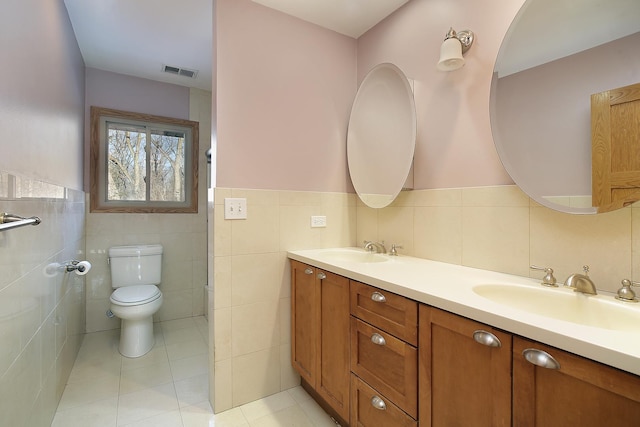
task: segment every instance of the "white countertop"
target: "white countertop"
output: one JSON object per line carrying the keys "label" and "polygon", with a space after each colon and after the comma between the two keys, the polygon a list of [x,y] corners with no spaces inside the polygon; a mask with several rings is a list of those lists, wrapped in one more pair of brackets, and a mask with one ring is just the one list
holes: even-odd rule
{"label": "white countertop", "polygon": [[[631,330],[621,331],[581,325],[538,315],[494,302],[475,293],[472,287],[483,284],[508,284],[541,287],[540,280],[405,256],[379,255],[389,257],[385,262],[373,263],[351,262],[332,255],[335,249],[288,251],[289,258],[350,278],[489,325],[534,340],[586,357],[640,376],[640,323]],[[640,315],[640,304],[619,303],[637,309]],[[552,289],[553,292],[574,292],[561,287]],[[612,295],[598,295],[587,297],[613,299]],[[576,293],[576,298],[588,298]]]}

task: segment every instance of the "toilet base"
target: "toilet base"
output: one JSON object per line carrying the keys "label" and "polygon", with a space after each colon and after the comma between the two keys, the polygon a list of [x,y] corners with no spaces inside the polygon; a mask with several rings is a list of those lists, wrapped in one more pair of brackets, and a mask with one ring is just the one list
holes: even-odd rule
{"label": "toilet base", "polygon": [[149,316],[141,319],[122,319],[119,347],[120,354],[126,357],[135,358],[142,356],[150,351],[153,347],[155,343],[155,339],[153,329],[153,316]]}
{"label": "toilet base", "polygon": [[155,341],[153,330],[153,316],[161,307],[163,300],[162,293],[157,299],[137,305],[120,305],[111,300],[111,310],[114,315],[121,319],[121,331],[120,336],[119,351],[123,356],[133,358],[140,357],[147,353],[153,348]]}

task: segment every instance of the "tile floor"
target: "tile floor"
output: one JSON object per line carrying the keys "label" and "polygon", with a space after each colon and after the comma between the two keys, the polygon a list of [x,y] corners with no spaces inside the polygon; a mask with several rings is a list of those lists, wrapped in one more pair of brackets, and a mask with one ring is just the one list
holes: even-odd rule
{"label": "tile floor", "polygon": [[57,410],[51,427],[225,427],[229,426],[270,427],[286,426],[297,427],[336,427],[329,417],[300,386],[219,414],[214,415],[208,400],[208,368],[207,323],[204,317],[191,318],[155,323],[156,343],[152,351],[140,358],[132,359],[122,357],[117,350],[119,331],[89,333],[85,337]]}

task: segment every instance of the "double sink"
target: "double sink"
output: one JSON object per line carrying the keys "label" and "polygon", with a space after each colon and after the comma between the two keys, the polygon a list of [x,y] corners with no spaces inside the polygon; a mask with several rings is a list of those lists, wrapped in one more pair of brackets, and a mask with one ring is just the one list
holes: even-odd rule
{"label": "double sink", "polygon": [[[549,318],[602,329],[633,332],[640,332],[640,307],[633,304],[620,302],[609,296],[599,295],[586,295],[563,288],[547,288],[540,286],[533,286],[518,284],[494,284],[488,283],[471,286],[471,290],[477,295],[490,301],[510,308]],[[326,258],[329,262],[333,261],[346,265],[351,264],[365,266],[369,264],[374,264],[394,262],[402,262],[406,257],[397,257],[366,251],[356,248],[338,248],[334,249],[318,250],[320,256]]]}

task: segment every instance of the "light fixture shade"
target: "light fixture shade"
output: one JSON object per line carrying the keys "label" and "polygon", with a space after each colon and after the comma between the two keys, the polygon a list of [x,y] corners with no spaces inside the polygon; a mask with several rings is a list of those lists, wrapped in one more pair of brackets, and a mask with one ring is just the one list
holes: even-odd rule
{"label": "light fixture shade", "polygon": [[462,55],[462,45],[459,39],[454,36],[445,39],[441,46],[440,60],[438,61],[437,68],[442,71],[452,71],[461,68],[464,64],[464,59]]}

